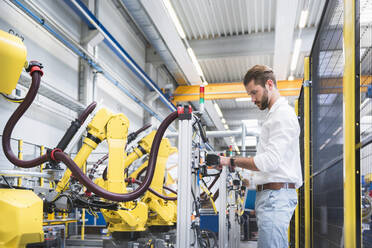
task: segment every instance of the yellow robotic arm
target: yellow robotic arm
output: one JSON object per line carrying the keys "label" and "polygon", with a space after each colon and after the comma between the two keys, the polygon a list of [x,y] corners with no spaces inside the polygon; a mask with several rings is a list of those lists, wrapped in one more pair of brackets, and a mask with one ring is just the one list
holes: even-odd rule
{"label": "yellow robotic arm", "polygon": [[[87,159],[91,153],[98,145],[102,141],[107,138],[106,130],[106,126],[110,119],[114,117],[114,114],[102,107],[97,113],[90,123],[89,123],[87,128],[88,130],[88,136],[84,139],[83,144],[81,148],[78,153],[74,159],[74,162],[81,168],[85,164]],[[64,175],[57,185],[55,190],[60,193],[68,188],[68,183],[72,173],[69,169],[66,169]],[[128,130],[129,122],[128,120],[127,125],[126,129]]]}

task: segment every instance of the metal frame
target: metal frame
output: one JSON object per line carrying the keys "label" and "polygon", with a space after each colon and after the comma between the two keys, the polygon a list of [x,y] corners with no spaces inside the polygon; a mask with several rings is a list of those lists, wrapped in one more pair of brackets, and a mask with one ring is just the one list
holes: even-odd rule
{"label": "metal frame", "polygon": [[226,218],[227,197],[227,189],[226,185],[227,177],[227,168],[225,165],[222,169],[221,176],[220,174],[219,199],[220,203],[219,214],[219,248],[227,248],[228,246],[228,235],[227,237],[228,232],[228,228]]}
{"label": "metal frame", "polygon": [[192,145],[192,120],[179,120],[179,133],[178,140],[179,138],[178,148],[179,152],[178,169],[178,185],[177,208],[177,248],[190,247],[191,241],[191,226],[192,204],[193,201],[191,191],[191,184],[192,180],[191,167]]}

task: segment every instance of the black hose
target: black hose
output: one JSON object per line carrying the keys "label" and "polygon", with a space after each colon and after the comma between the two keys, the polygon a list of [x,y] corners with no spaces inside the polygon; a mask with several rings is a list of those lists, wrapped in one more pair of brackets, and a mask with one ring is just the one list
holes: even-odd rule
{"label": "black hose", "polygon": [[72,121],[70,126],[67,130],[64,135],[61,139],[57,146],[57,148],[59,148],[63,151],[64,151],[74,136],[80,128],[83,123],[84,123],[86,119],[89,115],[95,108],[97,104],[96,102],[92,102],[79,116],[76,120]]}
{"label": "black hose", "polygon": [[34,70],[31,73],[32,78],[32,82],[29,90],[23,101],[17,108],[11,116],[6,124],[3,132],[2,141],[3,150],[5,155],[10,162],[17,166],[24,168],[29,168],[37,166],[48,161],[48,155],[46,154],[31,160],[20,160],[13,152],[10,145],[11,135],[13,130],[15,126],[18,121],[27,110],[30,106],[35,98],[40,85],[41,75],[42,77],[42,72],[40,66],[33,66]]}
{"label": "black hose", "polygon": [[[163,195],[159,193],[150,187],[149,186],[148,190],[155,195],[160,198],[164,200],[171,201],[176,201],[177,199],[177,197],[172,197]],[[163,187],[167,190],[173,193],[178,194],[175,191],[167,187]],[[134,183],[138,184],[142,184],[142,182],[136,179],[134,179]],[[126,178],[126,182],[130,182],[130,181],[129,177],[127,180]]]}
{"label": "black hose", "polygon": [[[141,196],[147,189],[150,185],[154,174],[159,147],[163,136],[167,128],[178,116],[177,110],[168,116],[161,124],[154,138],[151,148],[148,169],[144,181],[135,191],[125,194],[121,194],[110,192],[96,185],[90,178],[86,176],[73,160],[61,151],[54,150],[54,156],[55,160],[63,162],[71,171],[76,178],[90,191],[106,199],[114,201],[131,201]],[[32,103],[35,98],[40,85],[41,77],[43,73],[41,70],[41,64],[34,62],[30,65],[32,80],[30,88],[23,102],[18,107],[12,115],[5,126],[2,138],[2,142],[4,153],[10,162],[17,166],[24,168],[29,168],[34,167],[51,160],[50,155],[46,154],[34,159],[26,161],[27,160],[21,160],[16,157],[11,148],[10,141],[12,132],[16,124]],[[85,113],[81,118],[82,122],[87,116]]]}
{"label": "black hose", "polygon": [[2,176],[3,180],[5,181],[9,188],[14,189],[14,188],[7,180],[3,174]]}

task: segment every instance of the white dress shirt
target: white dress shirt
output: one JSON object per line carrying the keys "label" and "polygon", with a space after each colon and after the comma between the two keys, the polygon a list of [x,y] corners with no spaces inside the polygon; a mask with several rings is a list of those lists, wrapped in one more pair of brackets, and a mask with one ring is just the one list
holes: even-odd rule
{"label": "white dress shirt", "polygon": [[300,129],[297,117],[293,108],[288,103],[285,98],[281,97],[273,104],[262,125],[261,132],[257,146],[257,152],[254,158],[255,165],[260,170],[254,174],[254,184],[258,185],[273,182],[280,182],[295,183],[296,188],[299,188],[302,184],[301,161],[300,163],[299,141]]}

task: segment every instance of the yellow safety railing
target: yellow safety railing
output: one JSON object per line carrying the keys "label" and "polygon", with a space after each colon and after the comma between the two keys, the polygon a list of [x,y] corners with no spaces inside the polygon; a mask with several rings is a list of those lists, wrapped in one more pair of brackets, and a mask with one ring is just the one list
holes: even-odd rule
{"label": "yellow safety railing", "polygon": [[[44,155],[45,146],[44,148],[43,144],[40,148],[40,156]],[[44,185],[44,178],[41,177],[40,180],[40,187],[43,187]],[[40,167],[40,171],[42,174],[43,170],[44,164],[41,164]]]}
{"label": "yellow safety railing", "polygon": [[[23,140],[18,140],[18,158],[21,160],[23,160]],[[22,185],[22,177],[19,177],[18,180],[18,187],[21,187]]]}
{"label": "yellow safety railing", "polygon": [[304,208],[305,214],[304,218],[305,240],[305,248],[310,248],[310,239],[311,233],[310,226],[311,228],[310,221],[310,162],[310,86],[309,82],[310,78],[310,61],[309,57],[305,57],[304,64]]}
{"label": "yellow safety railing", "polygon": [[344,52],[345,62],[344,66],[343,87],[344,124],[344,210],[344,247],[349,248],[360,247],[361,241],[361,237],[360,232],[361,228],[360,223],[360,216],[357,216],[358,210],[357,208],[360,208],[360,203],[357,199],[357,192],[356,187],[357,181],[357,177],[360,177],[359,170],[356,165],[356,124],[356,94],[358,94],[356,86],[356,63],[360,62],[355,60],[356,40],[356,22],[356,8],[354,0],[344,0],[344,23],[343,30]]}

